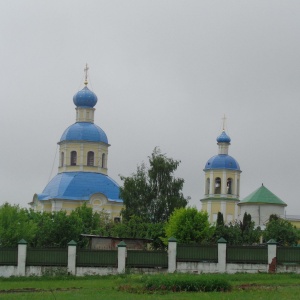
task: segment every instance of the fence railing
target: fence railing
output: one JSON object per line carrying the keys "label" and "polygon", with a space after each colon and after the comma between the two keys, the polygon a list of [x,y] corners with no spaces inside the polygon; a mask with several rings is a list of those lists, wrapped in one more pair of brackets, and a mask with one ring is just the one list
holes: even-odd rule
{"label": "fence railing", "polygon": [[218,246],[216,245],[204,245],[178,244],[177,247],[177,261],[198,262],[217,262],[218,260]]}
{"label": "fence railing", "polygon": [[11,265],[16,266],[18,262],[18,249],[17,247],[15,248],[0,248],[0,265]]}
{"label": "fence railing", "polygon": [[76,265],[79,267],[116,267],[118,262],[118,257],[117,250],[78,250],[77,253],[76,261]]}
{"label": "fence railing", "polygon": [[266,264],[268,261],[268,251],[267,246],[227,246],[227,251],[226,255],[228,264],[229,263],[262,263]]}
{"label": "fence railing", "polygon": [[151,268],[158,267],[167,268],[168,266],[168,253],[165,251],[153,251],[133,250],[128,250],[127,253],[126,266],[129,267],[147,267]]}
{"label": "fence railing", "polygon": [[290,263],[296,264],[300,264],[300,247],[277,247],[277,263],[280,264],[292,264]]}
{"label": "fence railing", "polygon": [[29,266],[67,266],[68,262],[68,252],[67,248],[47,248],[43,249],[33,248],[28,248],[27,250],[26,265]]}

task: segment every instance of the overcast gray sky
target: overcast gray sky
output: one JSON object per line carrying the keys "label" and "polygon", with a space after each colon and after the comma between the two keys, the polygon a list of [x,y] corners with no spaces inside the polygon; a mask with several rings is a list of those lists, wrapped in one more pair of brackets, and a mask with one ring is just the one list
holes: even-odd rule
{"label": "overcast gray sky", "polygon": [[26,206],[35,192],[40,193],[57,171],[57,156],[54,162],[58,142],[64,130],[75,121],[75,111],[72,97],[83,85],[83,71],[86,61],[90,67],[90,87],[98,96],[95,121],[106,133],[110,142],[108,169],[111,177],[121,184],[118,174],[127,176],[136,170],[136,166],[147,159],[156,145],[169,156],[181,160],[177,175],[185,179],[184,194],[192,197],[191,204],[199,207],[204,191],[204,167],[207,160],[217,153],[216,137],[221,133],[223,113],[227,116],[226,130],[232,141],[229,152],[239,163],[243,172],[241,176],[241,198],[245,197],[263,184],[288,204],[287,214],[300,214],[299,190],[300,186],[299,161],[300,132],[300,1],[253,0],[249,1],[178,0],[60,1],[21,1],[9,0],[0,3],[0,76],[2,88],[0,118],[1,126],[0,185],[0,205],[6,201]]}

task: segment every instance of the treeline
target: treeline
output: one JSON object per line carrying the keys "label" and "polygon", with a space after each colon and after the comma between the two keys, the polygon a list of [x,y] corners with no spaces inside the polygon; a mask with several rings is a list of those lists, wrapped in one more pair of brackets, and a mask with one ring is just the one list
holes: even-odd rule
{"label": "treeline", "polygon": [[30,247],[66,247],[69,241],[74,240],[77,242],[79,247],[87,247],[88,239],[80,235],[83,234],[93,234],[103,236],[127,237],[142,238],[153,238],[153,248],[159,248],[163,245],[160,239],[164,234],[164,228],[163,224],[144,223],[140,217],[132,217],[128,222],[116,223],[112,221],[107,213],[103,212],[93,212],[92,208],[86,206],[86,204],[74,210],[68,216],[65,211],[51,212],[36,212],[31,209],[21,208],[17,205],[12,205],[6,203],[0,207],[0,247],[7,247],[16,246],[19,240],[25,239]]}
{"label": "treeline", "polygon": [[166,247],[168,238],[175,237],[181,243],[215,244],[221,237],[226,239],[229,245],[250,245],[259,243],[262,238],[265,243],[270,239],[275,239],[280,245],[289,246],[297,244],[300,238],[298,230],[288,222],[272,214],[265,230],[255,226],[249,214],[244,215],[243,221],[237,221],[224,225],[223,217],[220,212],[215,226],[209,223],[207,213],[199,211],[195,208],[183,208],[175,209],[168,221],[154,223],[146,222],[139,216],[134,216],[120,223],[114,223],[105,212],[93,212],[91,208],[84,205],[76,209],[67,215],[65,211],[53,212],[36,212],[31,209],[21,208],[17,205],[11,205],[6,203],[0,207],[0,247],[7,247],[16,246],[19,240],[25,239],[31,247],[66,247],[69,241],[75,240],[81,248],[87,247],[88,240],[80,234],[94,234],[104,236],[110,236],[126,238],[146,238],[153,239],[152,249],[162,249]]}

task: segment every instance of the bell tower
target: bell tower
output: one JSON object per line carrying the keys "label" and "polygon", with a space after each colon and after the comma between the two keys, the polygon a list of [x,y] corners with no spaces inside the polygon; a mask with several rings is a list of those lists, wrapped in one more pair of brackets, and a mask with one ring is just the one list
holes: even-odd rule
{"label": "bell tower", "polygon": [[222,213],[224,218],[224,222],[228,223],[238,218],[238,210],[237,203],[239,203],[240,185],[240,175],[241,171],[238,162],[232,157],[228,153],[231,140],[229,136],[227,135],[223,125],[223,131],[217,138],[218,154],[210,158],[207,162],[204,169],[205,177],[205,187],[204,198],[200,200],[202,204],[202,210],[208,212],[209,216],[209,221],[212,223],[216,222],[218,212]]}

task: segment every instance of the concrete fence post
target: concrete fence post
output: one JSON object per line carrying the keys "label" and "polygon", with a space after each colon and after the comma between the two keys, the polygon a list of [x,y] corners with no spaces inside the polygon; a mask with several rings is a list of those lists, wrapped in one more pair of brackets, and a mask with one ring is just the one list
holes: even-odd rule
{"label": "concrete fence post", "polygon": [[17,268],[18,272],[18,276],[25,276],[26,274],[26,266],[27,248],[27,242],[23,239],[21,239],[18,243],[18,264]]}
{"label": "concrete fence post", "polygon": [[76,275],[76,261],[77,243],[73,240],[71,240],[68,244],[68,263],[67,270],[68,268],[68,273],[72,275]]}
{"label": "concrete fence post", "polygon": [[277,264],[277,244],[275,240],[273,239],[272,239],[267,242],[268,246],[268,272],[270,273],[274,273],[276,272]]}
{"label": "concrete fence post", "polygon": [[118,249],[118,270],[117,270],[119,274],[125,273],[126,265],[126,258],[127,250],[126,245],[124,241],[122,241],[117,245]]}
{"label": "concrete fence post", "polygon": [[227,245],[227,241],[223,238],[221,238],[217,241],[218,245],[218,272],[221,273],[225,273],[226,271],[226,257]]}
{"label": "concrete fence post", "polygon": [[172,237],[168,239],[168,273],[173,273],[176,271],[177,267],[176,259],[177,257],[177,240],[173,237]]}

